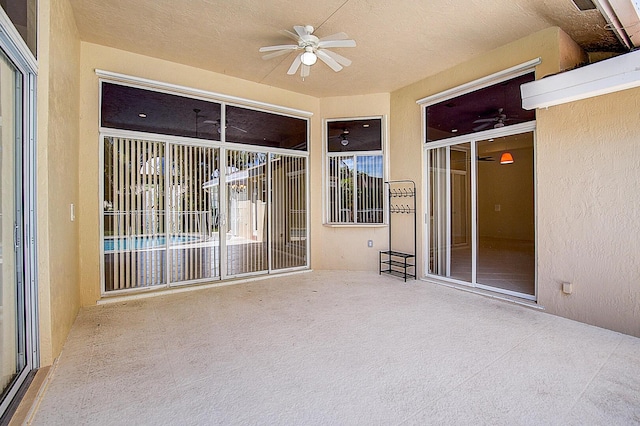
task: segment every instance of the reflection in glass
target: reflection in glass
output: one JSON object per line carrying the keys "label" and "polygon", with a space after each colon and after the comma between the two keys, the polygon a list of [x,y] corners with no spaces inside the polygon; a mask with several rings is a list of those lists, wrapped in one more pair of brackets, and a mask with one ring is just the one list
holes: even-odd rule
{"label": "reflection in glass", "polygon": [[535,120],[535,110],[526,110],[522,108],[520,86],[535,79],[533,72],[522,76],[449,99],[425,108],[426,118],[426,132],[427,142],[435,141],[476,132],[500,128]]}
{"label": "reflection in glass", "polygon": [[259,146],[307,151],[307,120],[273,113],[234,106],[226,106],[226,115],[225,140],[229,142]]}
{"label": "reflection in glass", "polygon": [[6,13],[31,52],[36,56],[37,52],[37,0],[0,0],[0,5]]}
{"label": "reflection in glass", "polygon": [[123,85],[103,82],[101,88],[101,126],[111,128],[160,134],[220,141],[220,133],[221,105],[218,103]]}
{"label": "reflection in glass", "polygon": [[227,225],[225,234],[227,255],[227,275],[238,275],[267,270],[268,266],[267,249],[268,245],[267,214],[267,154],[253,152],[228,150],[226,160],[226,172],[227,207],[226,218]]}
{"label": "reflection in glass", "polygon": [[103,212],[104,234],[103,238],[105,286],[105,291],[160,285],[166,283],[165,263],[166,259],[165,208],[165,144],[161,142],[123,138],[104,138],[104,189]]}
{"label": "reflection in glass", "polygon": [[468,282],[472,281],[471,220],[471,176],[470,143],[465,143],[450,147],[446,147],[430,150],[428,158],[429,164],[429,183],[430,243],[429,274],[452,278]]}
{"label": "reflection in glass", "polygon": [[360,119],[331,121],[327,122],[328,152],[378,151],[382,151],[382,120],[378,118]]}
{"label": "reflection in glass", "polygon": [[218,149],[194,146],[170,145],[171,171],[169,178],[168,218],[170,282],[180,282],[219,277],[220,273],[218,218],[219,208]]}
{"label": "reflection in glass", "polygon": [[24,288],[17,280],[16,264],[21,261],[15,256],[22,248],[14,246],[20,242],[14,240],[14,235],[20,235],[20,230],[15,228],[18,219],[16,215],[16,177],[17,173],[15,160],[17,152],[16,145],[16,123],[22,122],[20,97],[16,97],[17,90],[16,80],[20,75],[6,57],[0,52],[0,200],[0,389],[3,401],[13,382],[27,365],[26,352],[25,302]]}
{"label": "reflection in glass", "polygon": [[302,266],[306,265],[307,255],[306,251],[308,230],[307,232],[306,211],[306,158],[272,154],[270,163],[272,188],[271,195],[271,217],[272,233],[271,256],[273,269],[283,269]]}

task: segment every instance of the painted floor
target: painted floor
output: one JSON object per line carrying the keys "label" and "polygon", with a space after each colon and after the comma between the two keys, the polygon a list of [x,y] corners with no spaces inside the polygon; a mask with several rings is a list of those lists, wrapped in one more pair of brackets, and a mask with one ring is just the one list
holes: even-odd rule
{"label": "painted floor", "polygon": [[579,323],[522,306],[424,282],[408,282],[374,273],[317,271],[235,285],[96,306],[80,312],[32,420],[35,425],[199,424],[376,425],[472,424],[619,425],[640,423],[640,339]]}

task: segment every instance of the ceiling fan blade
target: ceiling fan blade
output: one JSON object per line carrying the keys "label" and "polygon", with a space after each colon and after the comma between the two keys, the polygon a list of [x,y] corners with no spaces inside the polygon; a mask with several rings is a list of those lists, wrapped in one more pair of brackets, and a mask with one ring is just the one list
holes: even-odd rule
{"label": "ceiling fan blade", "polygon": [[300,37],[292,32],[288,30],[280,30],[279,33],[296,41],[297,43],[300,39]]}
{"label": "ceiling fan blade", "polygon": [[480,119],[473,121],[473,124],[482,123],[494,122],[498,120],[498,118],[488,118],[484,119]]}
{"label": "ceiling fan blade", "polygon": [[305,26],[295,26],[293,27],[297,34],[301,37],[308,35],[308,33],[305,28]]}
{"label": "ceiling fan blade", "polygon": [[323,49],[322,51],[325,53],[333,59],[340,64],[344,66],[350,66],[352,63],[352,61],[345,57],[335,52],[329,50]]}
{"label": "ceiling fan blade", "polygon": [[335,60],[324,51],[320,49],[316,51],[317,57],[325,63],[336,72],[339,72],[343,67]]}
{"label": "ceiling fan blade", "polygon": [[280,56],[291,53],[292,50],[282,50],[278,51],[262,56],[262,59],[267,60]]}
{"label": "ceiling fan blade", "polygon": [[294,75],[297,71],[301,64],[301,61],[302,53],[299,53],[294,60],[292,64],[287,72],[288,75]]}
{"label": "ceiling fan blade", "polygon": [[272,46],[261,47],[258,52],[269,52],[279,50],[294,50],[298,48],[298,45],[276,45]]}
{"label": "ceiling fan blade", "polygon": [[488,123],[481,124],[481,125],[476,127],[471,130],[475,131],[473,132],[485,129],[491,126],[493,124],[490,122],[486,122]]}
{"label": "ceiling fan blade", "polygon": [[308,77],[310,73],[310,66],[303,64],[302,63],[301,70],[301,77],[304,78]]}
{"label": "ceiling fan blade", "polygon": [[355,47],[357,43],[353,40],[349,39],[350,40],[335,40],[319,41],[318,46],[320,48],[328,48],[349,47]]}
{"label": "ceiling fan blade", "polygon": [[240,128],[236,126],[230,125],[229,125],[226,127],[230,127],[244,133],[248,133],[247,130]]}
{"label": "ceiling fan blade", "polygon": [[339,33],[334,34],[320,38],[319,41],[327,41],[344,40],[348,39],[348,35],[347,34],[343,32],[339,32]]}

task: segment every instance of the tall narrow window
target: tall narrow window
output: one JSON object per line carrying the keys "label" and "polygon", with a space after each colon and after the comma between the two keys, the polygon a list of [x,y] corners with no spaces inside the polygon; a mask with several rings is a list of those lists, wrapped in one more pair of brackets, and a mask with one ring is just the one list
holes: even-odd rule
{"label": "tall narrow window", "polygon": [[384,222],[383,209],[384,175],[382,141],[382,126],[380,117],[371,119],[345,120],[328,121],[327,126],[327,189],[328,223],[335,224],[379,224]]}

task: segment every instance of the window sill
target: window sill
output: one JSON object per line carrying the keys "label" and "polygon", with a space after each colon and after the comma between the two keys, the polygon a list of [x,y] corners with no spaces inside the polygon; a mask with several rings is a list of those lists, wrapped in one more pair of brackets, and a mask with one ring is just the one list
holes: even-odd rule
{"label": "window sill", "polygon": [[388,226],[388,224],[386,223],[378,224],[367,224],[355,223],[351,224],[351,223],[347,224],[329,223],[323,223],[323,226],[333,228],[384,228]]}

